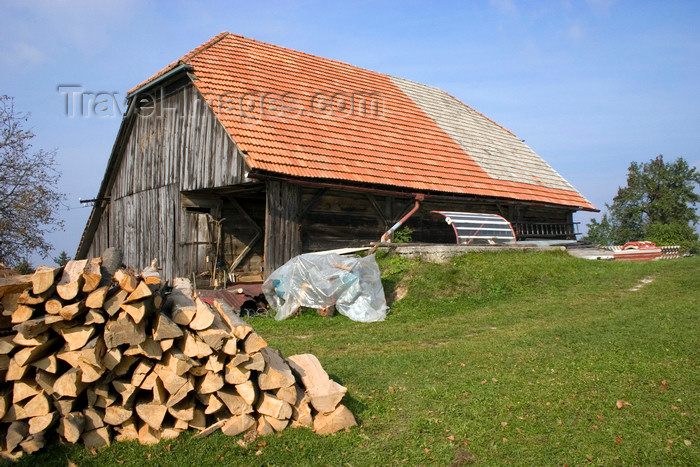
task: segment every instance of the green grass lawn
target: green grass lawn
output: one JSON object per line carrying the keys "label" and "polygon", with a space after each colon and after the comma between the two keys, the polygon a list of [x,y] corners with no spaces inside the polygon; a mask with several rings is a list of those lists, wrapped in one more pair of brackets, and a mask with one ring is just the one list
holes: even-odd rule
{"label": "green grass lawn", "polygon": [[[344,402],[358,418],[359,426],[334,435],[318,436],[305,429],[289,429],[242,446],[220,433],[198,440],[188,435],[150,447],[120,442],[94,454],[79,446],[57,445],[22,459],[18,465],[140,465],[149,461],[158,465],[460,465],[469,464],[568,465],[587,464],[700,465],[699,413],[700,401],[700,257],[642,263],[592,262],[561,253],[504,252],[467,254],[444,266],[386,256],[379,258],[387,291],[407,289],[406,297],[392,305],[387,321],[367,324],[353,322],[344,317],[323,318],[310,312],[283,322],[261,317],[251,321],[257,331],[285,355],[313,352],[330,375],[349,389]],[[630,289],[649,276],[655,279],[635,292]]]}

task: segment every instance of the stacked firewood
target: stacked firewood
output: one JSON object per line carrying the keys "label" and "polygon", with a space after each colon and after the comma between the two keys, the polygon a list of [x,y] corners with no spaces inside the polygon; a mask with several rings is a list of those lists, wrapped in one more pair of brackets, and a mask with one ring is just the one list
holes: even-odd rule
{"label": "stacked firewood", "polygon": [[121,267],[121,256],[109,251],[101,258],[69,262],[64,268],[40,267],[21,291],[0,292],[3,317],[9,317],[11,326],[0,333],[0,377],[3,382],[0,392],[0,443],[5,456],[40,450],[55,432],[68,443],[83,442],[88,448],[109,445],[112,440],[136,440],[147,444],[174,437],[192,427],[203,436],[220,429],[226,435],[266,435],[290,426],[310,426],[318,433],[331,433],[356,424],[352,413],[340,403],[347,389],[329,379],[316,357],[308,354],[283,358],[281,353],[268,347],[264,339],[223,302],[206,303],[194,295],[187,279],[176,279],[171,287],[162,283],[155,262],[140,273]]}

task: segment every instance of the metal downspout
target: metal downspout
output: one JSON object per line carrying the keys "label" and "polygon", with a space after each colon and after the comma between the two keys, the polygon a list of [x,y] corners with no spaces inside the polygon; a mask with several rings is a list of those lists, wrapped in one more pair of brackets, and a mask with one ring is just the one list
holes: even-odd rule
{"label": "metal downspout", "polygon": [[[420,207],[420,203],[424,200],[425,196],[422,194],[415,194],[415,203],[414,207],[388,230],[383,234],[380,240],[380,244],[386,242],[392,234],[406,222]],[[378,248],[377,243],[370,249],[369,254],[374,254]]]}

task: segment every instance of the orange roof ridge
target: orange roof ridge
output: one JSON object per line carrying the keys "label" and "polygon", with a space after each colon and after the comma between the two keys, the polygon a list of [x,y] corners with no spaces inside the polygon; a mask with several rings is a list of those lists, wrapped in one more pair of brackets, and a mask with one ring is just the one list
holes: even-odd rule
{"label": "orange roof ridge", "polygon": [[178,66],[187,62],[217,43],[231,33],[227,31],[223,31],[199,46],[189,52],[177,60],[172,62],[145,80],[128,90],[126,94],[130,94],[169,72]]}

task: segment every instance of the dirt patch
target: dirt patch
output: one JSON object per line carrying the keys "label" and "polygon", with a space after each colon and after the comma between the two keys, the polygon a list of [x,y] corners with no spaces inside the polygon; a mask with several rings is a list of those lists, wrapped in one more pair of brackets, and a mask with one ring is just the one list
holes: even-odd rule
{"label": "dirt patch", "polygon": [[646,285],[654,281],[656,277],[652,275],[642,279],[634,286],[631,288],[627,290],[631,291],[637,291],[639,290]]}
{"label": "dirt patch", "polygon": [[474,463],[476,462],[476,458],[473,453],[466,449],[461,448],[456,451],[455,458],[451,465],[453,467],[457,466],[461,466]]}

